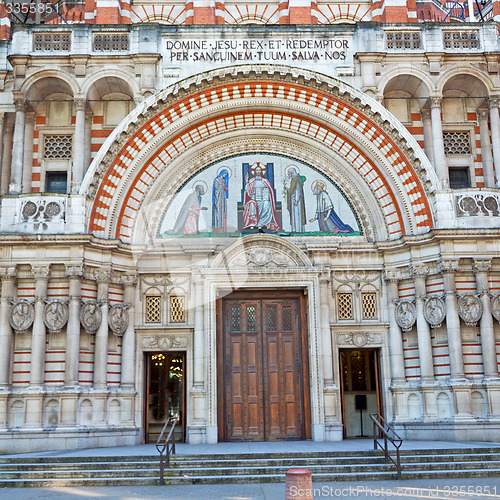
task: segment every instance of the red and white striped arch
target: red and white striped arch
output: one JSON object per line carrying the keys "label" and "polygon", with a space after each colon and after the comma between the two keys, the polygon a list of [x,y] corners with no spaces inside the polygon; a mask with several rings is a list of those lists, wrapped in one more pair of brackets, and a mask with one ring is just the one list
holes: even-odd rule
{"label": "red and white striped arch", "polygon": [[[433,225],[432,213],[426,192],[411,164],[391,136],[375,122],[350,104],[322,91],[299,84],[260,80],[223,83],[198,91],[164,108],[145,123],[127,140],[113,160],[100,183],[92,207],[88,230],[99,237],[120,239],[130,242],[137,213],[145,201],[149,190],[175,159],[204,140],[217,137],[224,141],[224,134],[246,129],[281,130],[306,140],[319,143],[329,149],[333,156],[341,156],[354,169],[376,198],[387,225],[387,232],[392,240],[408,233],[420,233],[428,231]],[[185,127],[165,136],[159,147],[143,162],[137,162],[137,157],[148,144],[157,139],[180,120],[196,114],[196,118]],[[308,106],[316,110],[317,114],[300,112],[298,107],[291,106],[275,107],[255,104],[242,109],[241,102],[257,97],[260,104],[267,99],[285,103],[290,102]],[[218,103],[227,105],[223,108],[204,116],[199,112]],[[353,139],[354,135],[364,138],[364,145]],[[226,104],[239,102],[233,109]],[[324,116],[332,118],[325,122]]]}

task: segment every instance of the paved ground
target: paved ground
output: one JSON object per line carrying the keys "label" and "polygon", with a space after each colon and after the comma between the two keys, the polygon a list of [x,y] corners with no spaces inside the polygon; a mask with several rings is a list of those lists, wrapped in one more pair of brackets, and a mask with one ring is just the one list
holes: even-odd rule
{"label": "paved ground", "polygon": [[[285,484],[256,484],[246,485],[232,484],[230,485],[182,486],[108,487],[70,488],[10,488],[0,489],[1,500],[113,500],[285,500]],[[434,480],[376,481],[361,483],[348,482],[342,483],[318,483],[313,485],[313,496],[314,500],[325,499],[337,500],[364,499],[376,500],[391,499],[401,499],[405,500],[420,499],[457,500],[493,500],[500,499],[500,478],[490,478],[486,479]],[[301,498],[298,490],[293,498]]]}

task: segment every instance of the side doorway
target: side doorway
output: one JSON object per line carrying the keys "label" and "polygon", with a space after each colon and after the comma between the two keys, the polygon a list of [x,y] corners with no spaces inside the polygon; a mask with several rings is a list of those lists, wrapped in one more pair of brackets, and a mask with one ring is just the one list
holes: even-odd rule
{"label": "side doorway", "polygon": [[185,431],[185,352],[151,352],[145,353],[145,372],[144,430],[144,443],[155,443],[160,435],[166,421],[171,418],[176,417],[180,421],[176,424],[175,435],[176,441],[184,441]]}
{"label": "side doorway", "polygon": [[373,426],[369,413],[377,413],[382,414],[383,403],[382,405],[379,349],[340,349],[340,361],[342,400],[342,408],[344,428],[344,438],[358,438],[373,437]]}

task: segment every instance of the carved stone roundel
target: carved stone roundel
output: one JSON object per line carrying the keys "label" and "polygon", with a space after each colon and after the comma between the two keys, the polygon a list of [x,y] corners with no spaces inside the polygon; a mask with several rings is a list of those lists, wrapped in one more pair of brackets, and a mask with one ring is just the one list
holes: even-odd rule
{"label": "carved stone roundel", "polygon": [[363,347],[367,344],[368,340],[366,334],[361,332],[359,332],[353,334],[352,339],[353,344],[357,346],[358,347]]}
{"label": "carved stone roundel", "polygon": [[108,323],[111,330],[115,335],[121,337],[125,332],[127,328],[128,324],[128,318],[127,307],[122,304],[116,304],[111,306],[110,305]]}
{"label": "carved stone roundel", "polygon": [[395,312],[396,321],[403,331],[409,331],[413,326],[416,320],[416,310],[415,306],[411,301],[407,300],[402,300],[397,306]]}
{"label": "carved stone roundel", "polygon": [[464,322],[468,326],[474,326],[478,322],[482,315],[483,308],[480,299],[475,294],[469,293],[461,296],[458,301],[458,313],[460,317]]}
{"label": "carved stone roundel", "polygon": [[91,301],[85,303],[82,307],[80,313],[80,320],[82,325],[86,332],[94,335],[99,327],[102,321],[102,312],[96,301]]}
{"label": "carved stone roundel", "polygon": [[9,322],[10,324],[17,334],[25,333],[32,325],[34,321],[34,317],[35,313],[33,304],[25,300],[18,300],[12,304],[11,309],[10,307]]}
{"label": "carved stone roundel", "polygon": [[62,328],[66,325],[69,317],[69,313],[67,305],[60,301],[56,300],[50,302],[45,305],[44,310],[43,320],[45,325],[50,333],[56,333],[60,332]]}
{"label": "carved stone roundel", "polygon": [[431,327],[436,328],[440,327],[443,322],[445,318],[446,313],[444,300],[440,297],[432,296],[425,299],[424,310],[424,317]]}
{"label": "carved stone roundel", "polygon": [[492,314],[497,321],[500,322],[500,294],[498,294],[491,298],[491,308]]}

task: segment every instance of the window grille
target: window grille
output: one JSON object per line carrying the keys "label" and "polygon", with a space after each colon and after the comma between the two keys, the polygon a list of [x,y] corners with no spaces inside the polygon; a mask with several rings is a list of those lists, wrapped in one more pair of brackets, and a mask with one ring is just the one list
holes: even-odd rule
{"label": "window grille", "polygon": [[465,131],[460,131],[456,132],[443,132],[443,138],[445,153],[447,155],[470,155],[471,153],[470,141],[469,132]]}
{"label": "window grille", "polygon": [[72,135],[46,135],[44,138],[44,159],[70,159],[72,154]]}
{"label": "window grille", "polygon": [[185,297],[181,296],[170,296],[170,323],[185,323]]}
{"label": "window grille", "polygon": [[363,319],[375,319],[377,314],[376,299],[376,293],[361,293],[362,307],[362,311]]}
{"label": "window grille", "polygon": [[93,39],[93,50],[96,51],[110,52],[111,51],[129,51],[129,33],[95,33]]}
{"label": "window grille", "polygon": [[444,32],[443,36],[444,48],[447,49],[479,49],[480,47],[478,31],[474,30],[472,31],[450,31]]}
{"label": "window grille", "polygon": [[409,32],[403,31],[401,32],[386,32],[386,48],[389,50],[405,49],[410,50],[417,50],[422,48],[421,39],[421,32]]}
{"label": "window grille", "polygon": [[293,331],[293,324],[292,307],[290,306],[283,306],[282,309],[282,323],[283,331],[285,332],[289,332]]}
{"label": "window grille", "polygon": [[337,299],[338,319],[341,320],[349,319],[353,319],[353,302],[351,293],[337,293]]}
{"label": "window grille", "polygon": [[71,33],[67,32],[41,32],[33,34],[33,48],[35,52],[58,51],[69,51],[71,48]]}
{"label": "window grille", "polygon": [[146,299],[146,323],[161,323],[161,296],[147,296]]}

